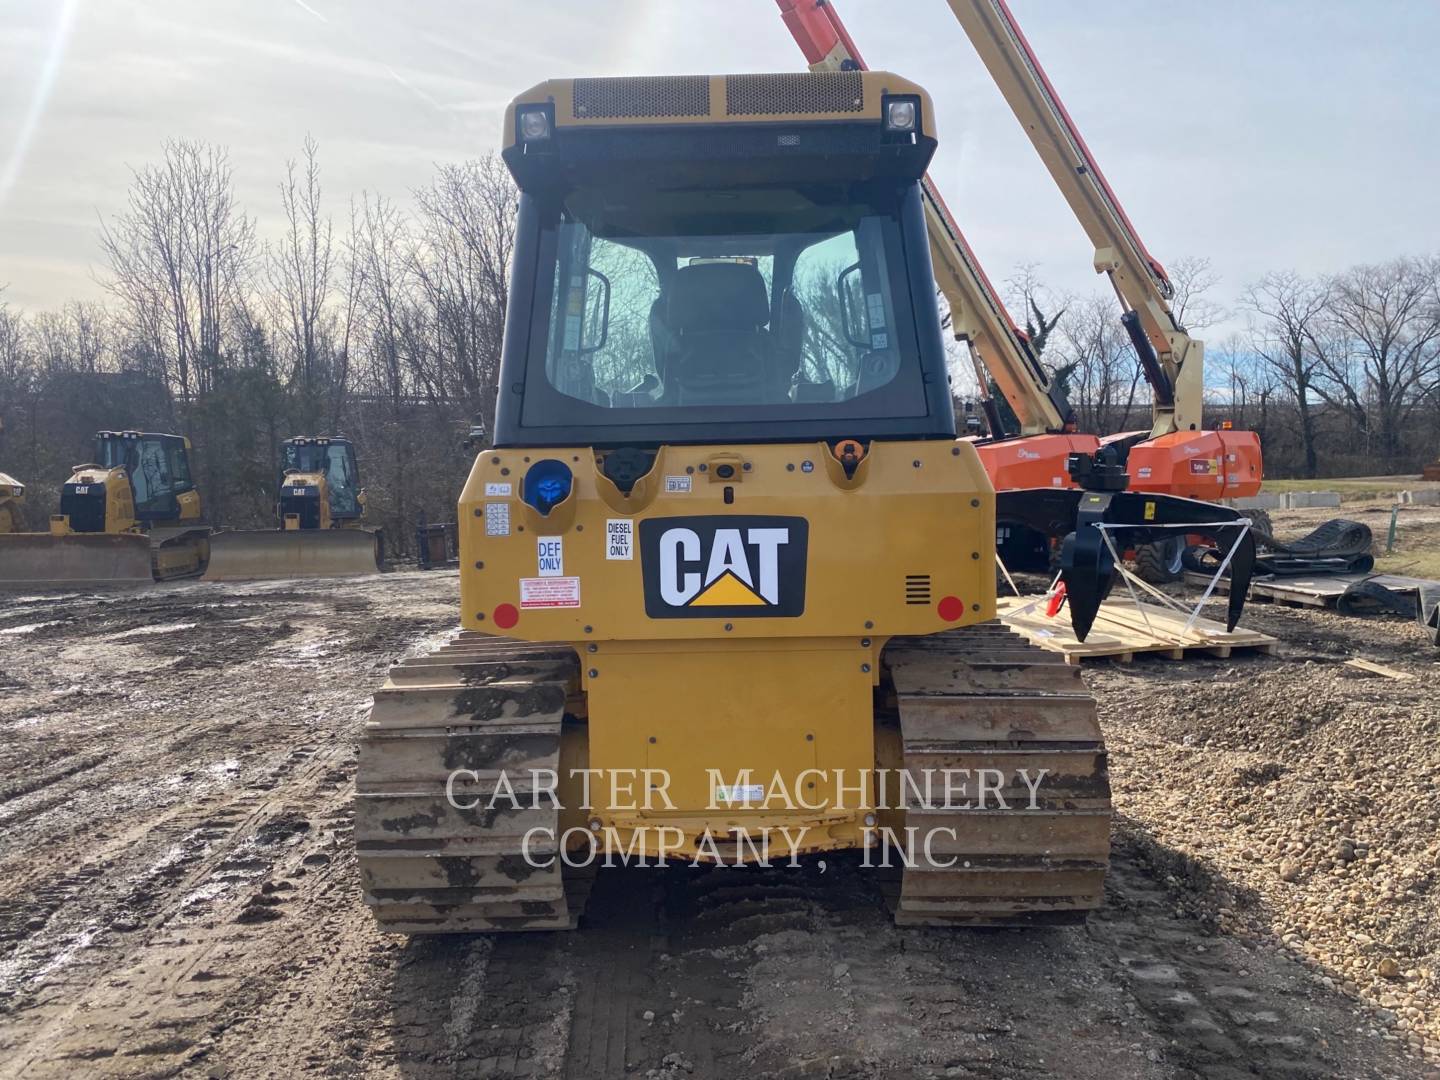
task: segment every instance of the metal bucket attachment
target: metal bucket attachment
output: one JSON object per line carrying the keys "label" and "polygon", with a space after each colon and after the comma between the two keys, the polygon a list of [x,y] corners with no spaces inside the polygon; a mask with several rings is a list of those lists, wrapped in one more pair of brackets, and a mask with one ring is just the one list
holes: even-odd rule
{"label": "metal bucket attachment", "polygon": [[44,533],[0,533],[0,588],[7,589],[72,585],[149,584],[153,582],[151,540],[143,534],[71,534],[60,536]]}
{"label": "metal bucket attachment", "polygon": [[349,576],[376,573],[379,569],[379,547],[376,532],[359,529],[330,530],[284,530],[219,532],[211,535],[209,565],[201,580],[221,581]]}

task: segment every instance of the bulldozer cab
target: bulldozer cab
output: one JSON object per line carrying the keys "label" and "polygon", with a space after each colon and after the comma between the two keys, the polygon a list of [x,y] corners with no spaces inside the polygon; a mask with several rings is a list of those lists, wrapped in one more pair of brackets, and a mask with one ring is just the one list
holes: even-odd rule
{"label": "bulldozer cab", "polygon": [[135,518],[142,522],[170,521],[181,517],[180,496],[195,489],[188,462],[189,441],[183,436],[153,433],[101,431],[94,438],[95,463],[106,469],[124,468],[132,489]]}
{"label": "bulldozer cab", "polygon": [[541,139],[519,139],[504,152],[522,191],[511,314],[505,342],[495,445],[644,445],[824,438],[952,438],[954,427],[918,181],[936,144],[923,128],[897,134],[880,121],[817,123],[794,117],[791,132],[760,124],[730,125],[726,140],[699,138],[695,128],[663,124],[630,128],[618,139],[613,129],[570,127]]}
{"label": "bulldozer cab", "polygon": [[287,475],[323,476],[330,517],[335,522],[358,519],[362,513],[358,466],[353,445],[347,438],[307,437],[290,438],[282,444],[280,474],[277,480],[277,490],[284,490]]}

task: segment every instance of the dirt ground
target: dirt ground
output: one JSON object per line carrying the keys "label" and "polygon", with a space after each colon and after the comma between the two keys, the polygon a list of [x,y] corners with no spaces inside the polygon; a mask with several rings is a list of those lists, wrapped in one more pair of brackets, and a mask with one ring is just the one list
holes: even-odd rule
{"label": "dirt ground", "polygon": [[[1436,1077],[1420,1051],[1440,1049],[1434,981],[1440,955],[1436,899],[1438,656],[1406,623],[1253,607],[1248,622],[1283,638],[1280,656],[1099,666],[1090,675],[1107,727],[1119,816],[1106,909],[1085,928],[1024,933],[893,929],[878,886],[852,859],[813,860],[800,870],[602,870],[580,933],[403,940],[379,935],[360,901],[349,837],[355,744],[370,694],[393,659],[433,647],[455,621],[455,574],[398,573],[339,582],[168,586],[135,593],[0,598],[0,1076],[399,1077],[1077,1077]],[[1356,654],[1414,674],[1413,681],[1361,677],[1338,662]]]}

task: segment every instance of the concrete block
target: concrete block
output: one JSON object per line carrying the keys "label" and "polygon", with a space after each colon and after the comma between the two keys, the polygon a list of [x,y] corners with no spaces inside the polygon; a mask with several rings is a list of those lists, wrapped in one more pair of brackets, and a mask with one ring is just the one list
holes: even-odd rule
{"label": "concrete block", "polygon": [[1268,494],[1263,492],[1255,496],[1225,500],[1225,504],[1235,509],[1242,510],[1270,510],[1282,508],[1284,496],[1277,494]]}
{"label": "concrete block", "polygon": [[1440,505],[1440,488],[1428,488],[1403,491],[1399,493],[1398,502],[1402,504],[1423,505]]}
{"label": "concrete block", "polygon": [[1340,493],[1331,491],[1317,491],[1313,492],[1297,492],[1285,494],[1285,507],[1290,509],[1339,507],[1341,503]]}

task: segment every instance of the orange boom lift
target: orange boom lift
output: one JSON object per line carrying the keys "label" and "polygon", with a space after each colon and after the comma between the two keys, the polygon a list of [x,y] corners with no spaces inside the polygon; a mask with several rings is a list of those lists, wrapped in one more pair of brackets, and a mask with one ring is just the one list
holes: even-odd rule
{"label": "orange boom lift", "polygon": [[[1100,441],[1093,436],[1069,436],[1093,444],[1075,451],[1095,458],[1088,472],[1125,470],[1130,490],[1210,500],[1256,495],[1264,474],[1261,447],[1255,432],[1203,429],[1203,346],[1178,323],[1170,306],[1175,291],[1161,263],[1149,253],[1003,0],[949,0],[950,6],[1095,247],[1094,267],[1110,279],[1122,308],[1122,320],[1152,391],[1152,428],[1147,432],[1127,433]],[[946,277],[939,264],[949,256],[970,265],[976,285],[955,291],[962,307],[990,307],[1010,330],[1016,349],[973,347],[1013,403],[1050,395],[1049,379],[1002,308],[928,176],[924,188],[936,211],[930,217],[932,249],[943,291]],[[784,22],[801,47],[812,70],[864,69],[864,62],[829,0],[777,0]],[[1039,475],[1055,463],[1057,444],[1022,439],[994,442],[982,456],[998,490],[1021,487],[1061,486]],[[1031,469],[1008,472],[1001,465],[1008,454],[1032,462]],[[1027,380],[1028,387],[1012,396],[1005,377]],[[965,338],[965,324],[957,318],[955,336]],[[947,292],[953,310],[958,299]]]}

